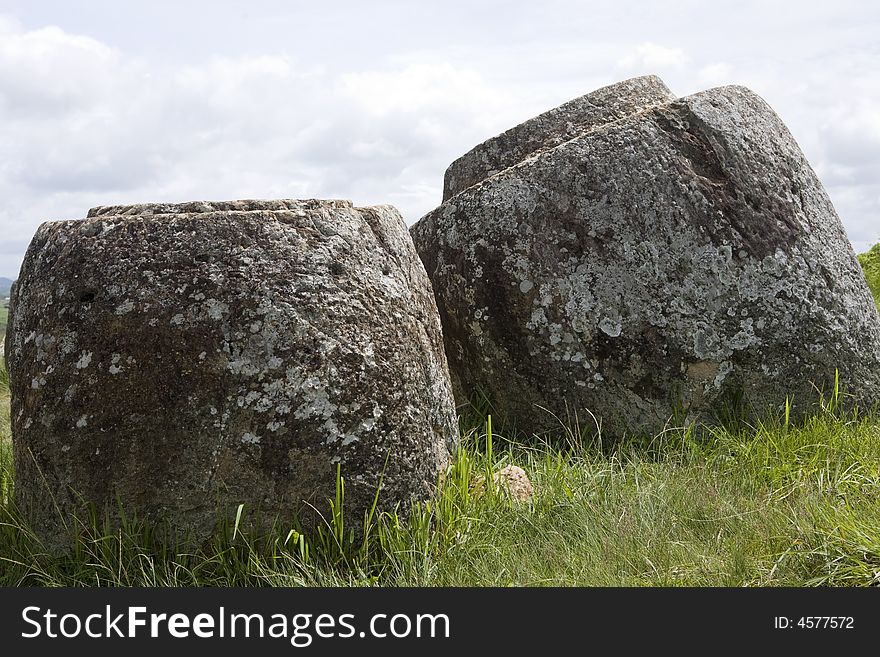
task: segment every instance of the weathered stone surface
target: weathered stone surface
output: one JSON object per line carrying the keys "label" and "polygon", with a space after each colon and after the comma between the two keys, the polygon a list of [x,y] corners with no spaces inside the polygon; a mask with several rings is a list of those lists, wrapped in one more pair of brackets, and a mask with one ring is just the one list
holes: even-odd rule
{"label": "weathered stone surface", "polygon": [[480,144],[451,164],[445,173],[443,197],[444,201],[461,191],[505,169],[599,126],[624,118],[636,112],[671,100],[675,97],[657,76],[642,76],[604,87],[548,111]]}
{"label": "weathered stone surface", "polygon": [[410,229],[437,294],[455,394],[462,404],[478,391],[488,396],[496,412],[527,433],[559,430],[559,421],[599,422],[606,437],[631,432],[655,434],[672,422],[715,422],[731,413],[750,416],[784,405],[787,396],[794,397],[796,414],[818,399],[815,386],[829,390],[838,367],[844,386],[862,406],[876,403],[880,392],[880,320],[851,247],[828,196],[784,124],[763,100],[743,87],[720,87],[663,104],[599,126],[459,192]]}
{"label": "weathered stone surface", "polygon": [[242,503],[269,518],[301,512],[306,525],[316,520],[307,503],[326,514],[334,491],[337,463],[344,477],[348,520],[358,526],[382,478],[380,509],[428,495],[457,438],[457,427],[437,313],[430,285],[400,215],[390,206],[355,208],[347,201],[283,200],[96,208],[85,221],[48,222],[40,227],[28,251],[13,298],[7,346],[10,375],[17,503],[50,542],[63,534],[62,522],[79,507],[77,496],[115,511],[116,500],[141,517],[170,519],[174,527],[204,538],[211,533],[219,513]]}

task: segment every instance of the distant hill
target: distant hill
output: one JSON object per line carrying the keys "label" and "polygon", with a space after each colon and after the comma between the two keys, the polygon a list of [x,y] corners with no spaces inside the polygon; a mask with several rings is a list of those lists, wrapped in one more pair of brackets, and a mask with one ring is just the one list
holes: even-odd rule
{"label": "distant hill", "polygon": [[879,308],[880,306],[880,244],[876,244],[871,250],[864,254],[859,255],[859,260],[865,272],[866,278]]}
{"label": "distant hill", "polygon": [[0,277],[0,300],[1,300],[9,295],[11,287],[14,281],[10,279],[6,278]]}

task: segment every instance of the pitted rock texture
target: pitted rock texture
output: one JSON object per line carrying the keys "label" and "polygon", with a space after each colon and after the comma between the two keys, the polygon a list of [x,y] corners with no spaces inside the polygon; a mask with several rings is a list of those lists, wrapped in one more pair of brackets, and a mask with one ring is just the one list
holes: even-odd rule
{"label": "pitted rock texture", "polygon": [[794,399],[794,414],[805,413],[818,398],[817,389],[831,390],[837,368],[849,401],[865,407],[876,404],[880,393],[880,319],[843,227],[824,189],[783,123],[763,100],[745,88],[730,85],[675,100],[584,133],[460,192],[410,228],[435,289],[457,401],[464,403],[478,394],[488,397],[496,413],[527,434],[561,430],[559,422],[601,426],[603,436],[658,433],[666,427],[762,415]]}
{"label": "pitted rock texture", "polygon": [[529,120],[477,146],[450,165],[445,174],[443,198],[444,202],[461,191],[542,151],[556,146],[587,131],[628,116],[636,112],[673,100],[674,96],[657,76],[642,76],[607,86],[573,100]]}
{"label": "pitted rock texture", "polygon": [[380,509],[426,497],[445,466],[458,431],[437,312],[429,282],[399,213],[390,206],[356,208],[344,201],[284,200],[95,208],[86,220],[43,223],[28,250],[14,295],[7,339],[17,503],[51,543],[63,543],[63,523],[83,499],[115,513],[117,499],[129,514],[170,520],[174,527],[200,539],[210,535],[219,516],[242,503],[268,521],[298,512],[306,525],[318,519],[310,504],[326,515],[334,493],[337,463],[345,480],[345,502],[350,528],[359,526],[381,480]]}

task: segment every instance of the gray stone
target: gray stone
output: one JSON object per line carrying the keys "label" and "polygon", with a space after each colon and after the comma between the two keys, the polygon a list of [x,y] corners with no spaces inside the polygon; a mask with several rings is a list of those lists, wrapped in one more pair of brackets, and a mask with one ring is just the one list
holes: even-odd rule
{"label": "gray stone", "polygon": [[782,407],[791,396],[796,416],[813,408],[820,388],[830,393],[837,368],[851,404],[874,405],[880,395],[880,320],[854,254],[828,196],[784,124],[763,100],[744,87],[728,86],[667,102],[600,125],[458,192],[410,229],[435,289],[457,401],[464,403],[479,393],[489,398],[496,412],[527,434],[561,430],[560,421],[601,425],[603,435],[656,434],[668,426],[757,416]]}
{"label": "gray stone", "polygon": [[180,536],[209,537],[219,517],[242,503],[261,512],[264,521],[300,514],[307,528],[319,520],[311,505],[326,516],[334,491],[337,463],[344,477],[348,526],[359,527],[381,481],[380,510],[428,497],[457,439],[457,426],[437,312],[430,285],[399,213],[390,206],[355,208],[347,201],[284,200],[95,208],[86,220],[43,223],[28,250],[14,294],[7,340],[17,503],[49,543],[64,543],[64,524],[85,500],[115,516],[117,501],[140,518],[169,520]]}
{"label": "gray stone", "polygon": [[588,131],[648,108],[674,99],[674,95],[658,77],[651,75],[635,78],[604,87],[550,110],[482,143],[452,163],[445,173],[443,197],[444,201],[461,191],[499,172]]}

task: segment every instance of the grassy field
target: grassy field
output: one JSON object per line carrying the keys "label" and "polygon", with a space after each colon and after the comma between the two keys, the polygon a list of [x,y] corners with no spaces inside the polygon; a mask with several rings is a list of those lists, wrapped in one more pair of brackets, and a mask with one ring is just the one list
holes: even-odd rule
{"label": "grassy field", "polygon": [[[354,547],[329,506],[327,529],[306,538],[281,527],[275,535],[254,541],[231,527],[208,547],[195,552],[156,546],[142,527],[106,532],[94,523],[84,523],[83,537],[67,557],[48,555],[13,508],[8,386],[4,369],[0,371],[0,585],[247,586],[352,585],[424,586],[589,585],[657,586],[880,585],[880,419],[876,416],[843,415],[832,398],[818,415],[796,427],[782,422],[738,430],[721,429],[699,437],[687,431],[671,431],[651,441],[629,442],[606,448],[564,434],[559,446],[524,446],[503,441],[485,422],[463,433],[462,446],[435,502],[415,508],[406,520],[391,514],[371,519],[362,545]],[[535,497],[526,503],[515,502],[502,491],[477,485],[488,473],[510,463],[522,466],[535,485]]]}
{"label": "grassy field", "polygon": [[[9,502],[13,480],[8,433],[8,394],[3,390],[0,415],[0,585],[251,586],[345,585],[440,586],[511,585],[880,585],[880,421],[876,418],[840,417],[831,406],[801,427],[776,425],[735,432],[721,430],[700,439],[686,432],[672,432],[650,443],[628,443],[607,451],[572,440],[567,448],[532,448],[509,444],[499,451],[499,438],[483,428],[468,435],[436,503],[416,508],[407,522],[388,515],[372,521],[364,545],[355,549],[331,521],[326,530],[307,539],[281,529],[276,536],[253,542],[231,528],[208,548],[195,552],[177,552],[156,546],[137,528],[105,533],[91,524],[68,557],[48,556]],[[522,466],[535,483],[536,496],[527,503],[517,503],[498,489],[476,493],[474,483],[487,472],[509,462]]]}

